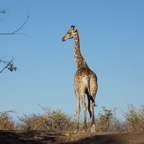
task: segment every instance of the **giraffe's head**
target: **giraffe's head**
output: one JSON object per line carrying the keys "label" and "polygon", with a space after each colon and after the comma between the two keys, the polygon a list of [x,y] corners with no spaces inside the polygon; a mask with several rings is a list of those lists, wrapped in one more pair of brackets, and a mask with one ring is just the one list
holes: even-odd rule
{"label": "giraffe's head", "polygon": [[75,38],[75,33],[77,32],[77,28],[76,30],[75,26],[72,25],[71,27],[66,34],[62,39],[62,41],[64,41],[68,39]]}

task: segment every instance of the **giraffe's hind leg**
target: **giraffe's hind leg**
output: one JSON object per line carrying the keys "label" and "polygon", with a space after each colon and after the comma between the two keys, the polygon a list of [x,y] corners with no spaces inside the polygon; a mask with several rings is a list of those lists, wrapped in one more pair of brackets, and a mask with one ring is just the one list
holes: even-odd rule
{"label": "giraffe's hind leg", "polygon": [[88,94],[87,93],[88,99],[88,109],[90,117],[91,127],[94,123],[95,124],[94,110],[95,103],[93,97]]}
{"label": "giraffe's hind leg", "polygon": [[85,100],[85,94],[83,94],[82,96],[81,94],[81,98],[80,96],[81,100],[84,113],[84,127],[83,127],[85,131],[87,128],[87,122],[86,118],[87,118],[86,114],[87,108]]}
{"label": "giraffe's hind leg", "polygon": [[79,126],[80,112],[80,97],[78,96],[76,96],[76,131],[79,130]]}
{"label": "giraffe's hind leg", "polygon": [[92,96],[88,95],[88,109],[90,117],[90,122],[91,132],[96,132],[96,129],[95,126],[96,128],[95,123],[94,108],[95,104],[93,97],[92,99]]}
{"label": "giraffe's hind leg", "polygon": [[90,81],[90,90],[88,94],[89,96],[88,95],[89,99],[89,111],[90,115],[91,127],[91,132],[95,132],[96,131],[95,120],[94,112],[95,100],[96,95],[98,88],[97,80],[96,75],[92,75]]}

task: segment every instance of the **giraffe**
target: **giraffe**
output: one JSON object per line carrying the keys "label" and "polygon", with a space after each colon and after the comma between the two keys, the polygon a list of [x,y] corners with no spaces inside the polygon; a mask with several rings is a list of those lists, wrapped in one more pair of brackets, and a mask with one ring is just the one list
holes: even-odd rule
{"label": "giraffe", "polygon": [[78,30],[72,25],[68,32],[66,34],[62,39],[62,41],[66,41],[68,39],[74,38],[74,43],[75,41],[74,48],[74,54],[77,70],[74,76],[74,87],[76,98],[76,129],[79,130],[79,126],[80,110],[80,100],[82,103],[82,105],[84,113],[84,130],[88,129],[87,128],[86,114],[87,108],[85,100],[85,94],[87,95],[88,103],[88,110],[90,117],[91,127],[91,131],[93,132],[97,131],[95,129],[95,121],[94,112],[95,100],[96,94],[98,89],[97,78],[96,74],[89,68],[86,62],[81,53],[80,48],[80,42]]}

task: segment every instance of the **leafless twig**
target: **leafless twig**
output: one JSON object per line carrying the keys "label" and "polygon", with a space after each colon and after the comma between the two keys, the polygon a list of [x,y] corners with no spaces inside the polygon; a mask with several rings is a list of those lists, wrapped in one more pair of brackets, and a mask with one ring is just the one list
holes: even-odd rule
{"label": "leafless twig", "polygon": [[18,33],[24,26],[27,22],[29,18],[29,17],[28,15],[24,23],[17,29],[12,32],[2,33],[0,33],[0,35],[10,35],[21,34],[19,33]]}
{"label": "leafless twig", "polygon": [[0,73],[1,73],[6,69],[10,70],[11,72],[15,70],[15,72],[17,68],[13,65],[13,60],[9,61],[4,61],[0,59],[0,63],[4,63],[5,65],[2,69],[1,71],[0,69]]}

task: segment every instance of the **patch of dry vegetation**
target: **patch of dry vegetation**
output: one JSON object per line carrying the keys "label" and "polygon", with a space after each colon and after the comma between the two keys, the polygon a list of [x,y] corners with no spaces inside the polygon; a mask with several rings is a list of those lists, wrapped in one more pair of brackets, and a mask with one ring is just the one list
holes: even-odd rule
{"label": "patch of dry vegetation", "polygon": [[0,112],[0,130],[14,130],[15,129],[14,122],[10,116],[9,113],[14,112],[12,111],[7,111],[3,112]]}
{"label": "patch of dry vegetation", "polygon": [[[58,132],[65,131],[74,131],[75,129],[75,117],[67,114],[63,112],[59,109],[55,110],[53,110],[47,107],[41,107],[44,113],[42,114],[34,114],[28,115],[24,114],[23,116],[19,117],[19,121],[20,122],[16,123],[9,114],[13,111],[4,112],[0,112],[0,130],[14,130],[18,129],[27,130],[45,130]],[[117,117],[116,116],[116,109],[108,109],[105,107],[103,107],[103,111],[98,113],[96,120],[96,128],[97,132],[144,132],[144,106],[141,106],[141,109],[137,109],[132,105],[128,105],[128,110],[125,114],[125,119],[127,119],[123,122],[119,121]],[[82,124],[81,122],[81,126],[82,128]]]}
{"label": "patch of dry vegetation", "polygon": [[136,132],[134,131],[139,132],[144,132],[144,106],[140,106],[142,107],[139,109],[138,109],[133,105],[129,105],[128,107],[128,111],[125,115],[125,116],[127,123],[128,130],[131,132]]}
{"label": "patch of dry vegetation", "polygon": [[65,113],[58,109],[57,110],[53,110],[47,107],[41,107],[44,112],[44,114],[37,114],[25,115],[25,114],[21,117],[19,117],[20,123],[16,126],[20,129],[35,130],[49,130],[58,132],[61,131],[65,131],[74,129],[75,125],[75,123],[73,117]]}

